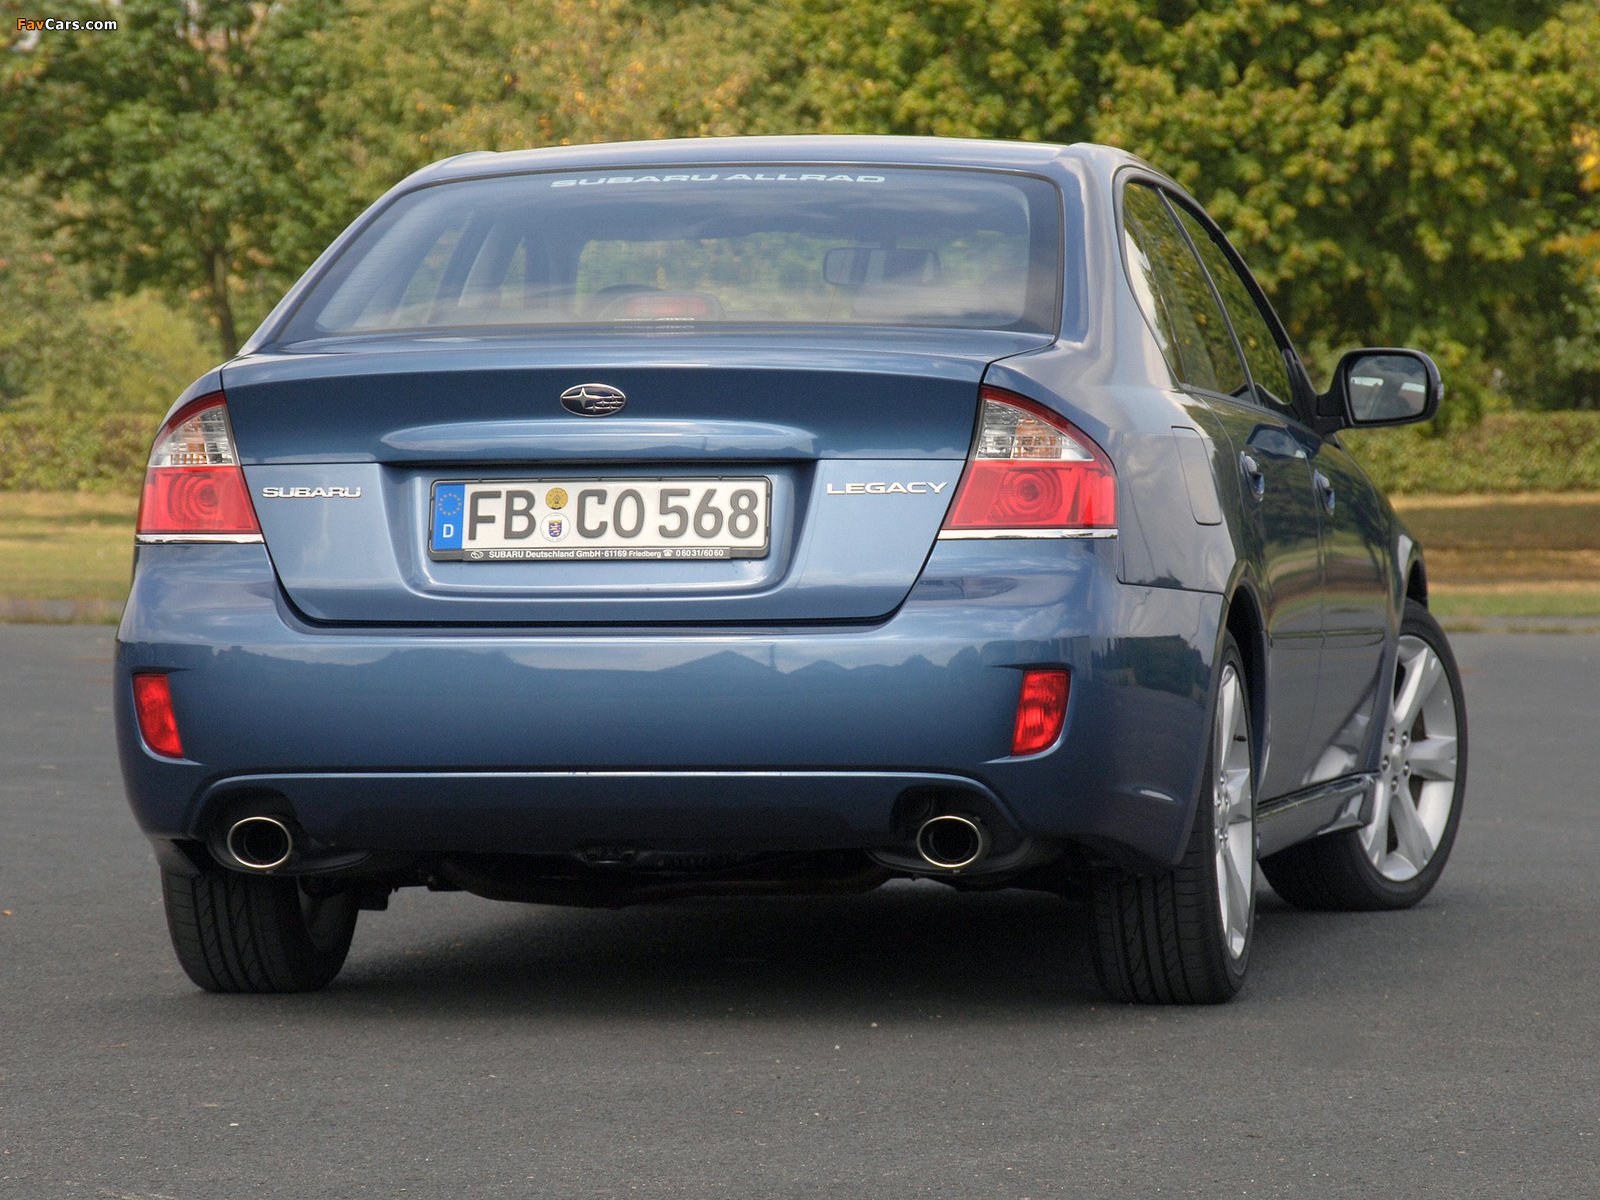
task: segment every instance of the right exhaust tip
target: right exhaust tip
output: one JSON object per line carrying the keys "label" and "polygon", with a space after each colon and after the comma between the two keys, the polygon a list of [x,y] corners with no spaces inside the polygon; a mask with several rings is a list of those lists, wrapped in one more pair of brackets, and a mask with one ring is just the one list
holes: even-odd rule
{"label": "right exhaust tip", "polygon": [[925,821],[916,833],[915,846],[920,857],[931,866],[942,870],[957,871],[972,866],[986,855],[990,844],[987,832],[981,823],[974,819],[956,814],[942,814]]}
{"label": "right exhaust tip", "polygon": [[225,841],[227,852],[237,865],[253,871],[271,871],[286,865],[293,851],[293,837],[287,823],[275,817],[264,815],[243,817],[228,829]]}

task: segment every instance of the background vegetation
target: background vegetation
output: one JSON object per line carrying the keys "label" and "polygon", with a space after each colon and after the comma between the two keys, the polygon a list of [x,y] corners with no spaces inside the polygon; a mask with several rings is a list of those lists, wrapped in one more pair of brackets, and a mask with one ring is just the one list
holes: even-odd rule
{"label": "background vegetation", "polygon": [[531,0],[514,6],[488,0],[56,1],[47,16],[119,21],[116,33],[18,31],[7,3],[0,69],[0,488],[132,486],[156,416],[205,367],[227,356],[340,227],[415,166],[455,152],[637,137],[782,132],[866,132],[1107,141],[1141,153],[1194,189],[1251,261],[1316,368],[1353,344],[1416,344],[1439,357],[1451,389],[1445,441],[1413,433],[1365,439],[1361,450],[1387,484],[1410,490],[1600,487],[1595,414],[1533,419],[1527,411],[1600,409],[1600,4],[1538,0],[951,0]]}

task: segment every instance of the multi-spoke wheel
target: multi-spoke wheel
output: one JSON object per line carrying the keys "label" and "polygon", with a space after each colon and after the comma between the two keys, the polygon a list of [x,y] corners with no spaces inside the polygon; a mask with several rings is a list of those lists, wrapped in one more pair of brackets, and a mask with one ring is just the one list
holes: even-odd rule
{"label": "multi-spoke wheel", "polygon": [[1212,758],[1216,775],[1212,785],[1213,829],[1219,915],[1226,949],[1231,958],[1241,958],[1248,947],[1254,913],[1255,836],[1251,752],[1246,701],[1242,678],[1234,664],[1226,662],[1221,680],[1213,735]]}
{"label": "multi-spoke wheel", "polygon": [[1362,828],[1331,835],[1290,849],[1263,861],[1264,873],[1281,896],[1300,907],[1325,909],[1398,909],[1417,903],[1433,886],[1442,871],[1457,831],[1466,776],[1466,718],[1459,673],[1445,635],[1425,608],[1409,601],[1399,640],[1394,682],[1381,738],[1381,754],[1370,819]]}
{"label": "multi-spoke wheel", "polygon": [[1230,635],[1221,662],[1205,771],[1190,842],[1179,865],[1168,873],[1138,876],[1109,870],[1096,881],[1091,900],[1095,968],[1103,988],[1115,999],[1147,1003],[1213,1003],[1230,999],[1243,983],[1251,945],[1255,911],[1255,754],[1247,683],[1240,652]]}

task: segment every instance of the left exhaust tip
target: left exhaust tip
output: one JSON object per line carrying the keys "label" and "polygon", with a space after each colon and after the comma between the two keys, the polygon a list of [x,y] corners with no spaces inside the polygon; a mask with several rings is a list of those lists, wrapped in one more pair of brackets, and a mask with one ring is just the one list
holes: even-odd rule
{"label": "left exhaust tip", "polygon": [[252,871],[271,871],[286,865],[293,851],[294,839],[286,823],[274,816],[256,815],[240,819],[228,829],[225,841],[226,850],[236,865]]}
{"label": "left exhaust tip", "polygon": [[914,844],[920,856],[930,866],[949,871],[957,871],[973,865],[987,854],[990,842],[987,832],[978,820],[955,814],[942,814],[928,819],[918,830]]}

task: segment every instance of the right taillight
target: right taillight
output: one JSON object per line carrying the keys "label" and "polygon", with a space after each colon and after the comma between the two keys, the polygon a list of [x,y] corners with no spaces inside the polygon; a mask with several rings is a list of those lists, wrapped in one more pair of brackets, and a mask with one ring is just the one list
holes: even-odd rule
{"label": "right taillight", "polygon": [[260,529],[233,443],[223,394],[217,391],[197,399],[174,414],[158,433],[149,459],[137,525],[137,536],[144,541],[260,541]]}
{"label": "right taillight", "polygon": [[1116,482],[1114,468],[1102,449],[1064,418],[1029,400],[997,388],[984,387],[980,394],[983,410],[978,435],[943,529],[946,537],[1047,536],[1053,534],[1111,532],[1116,528]]}

